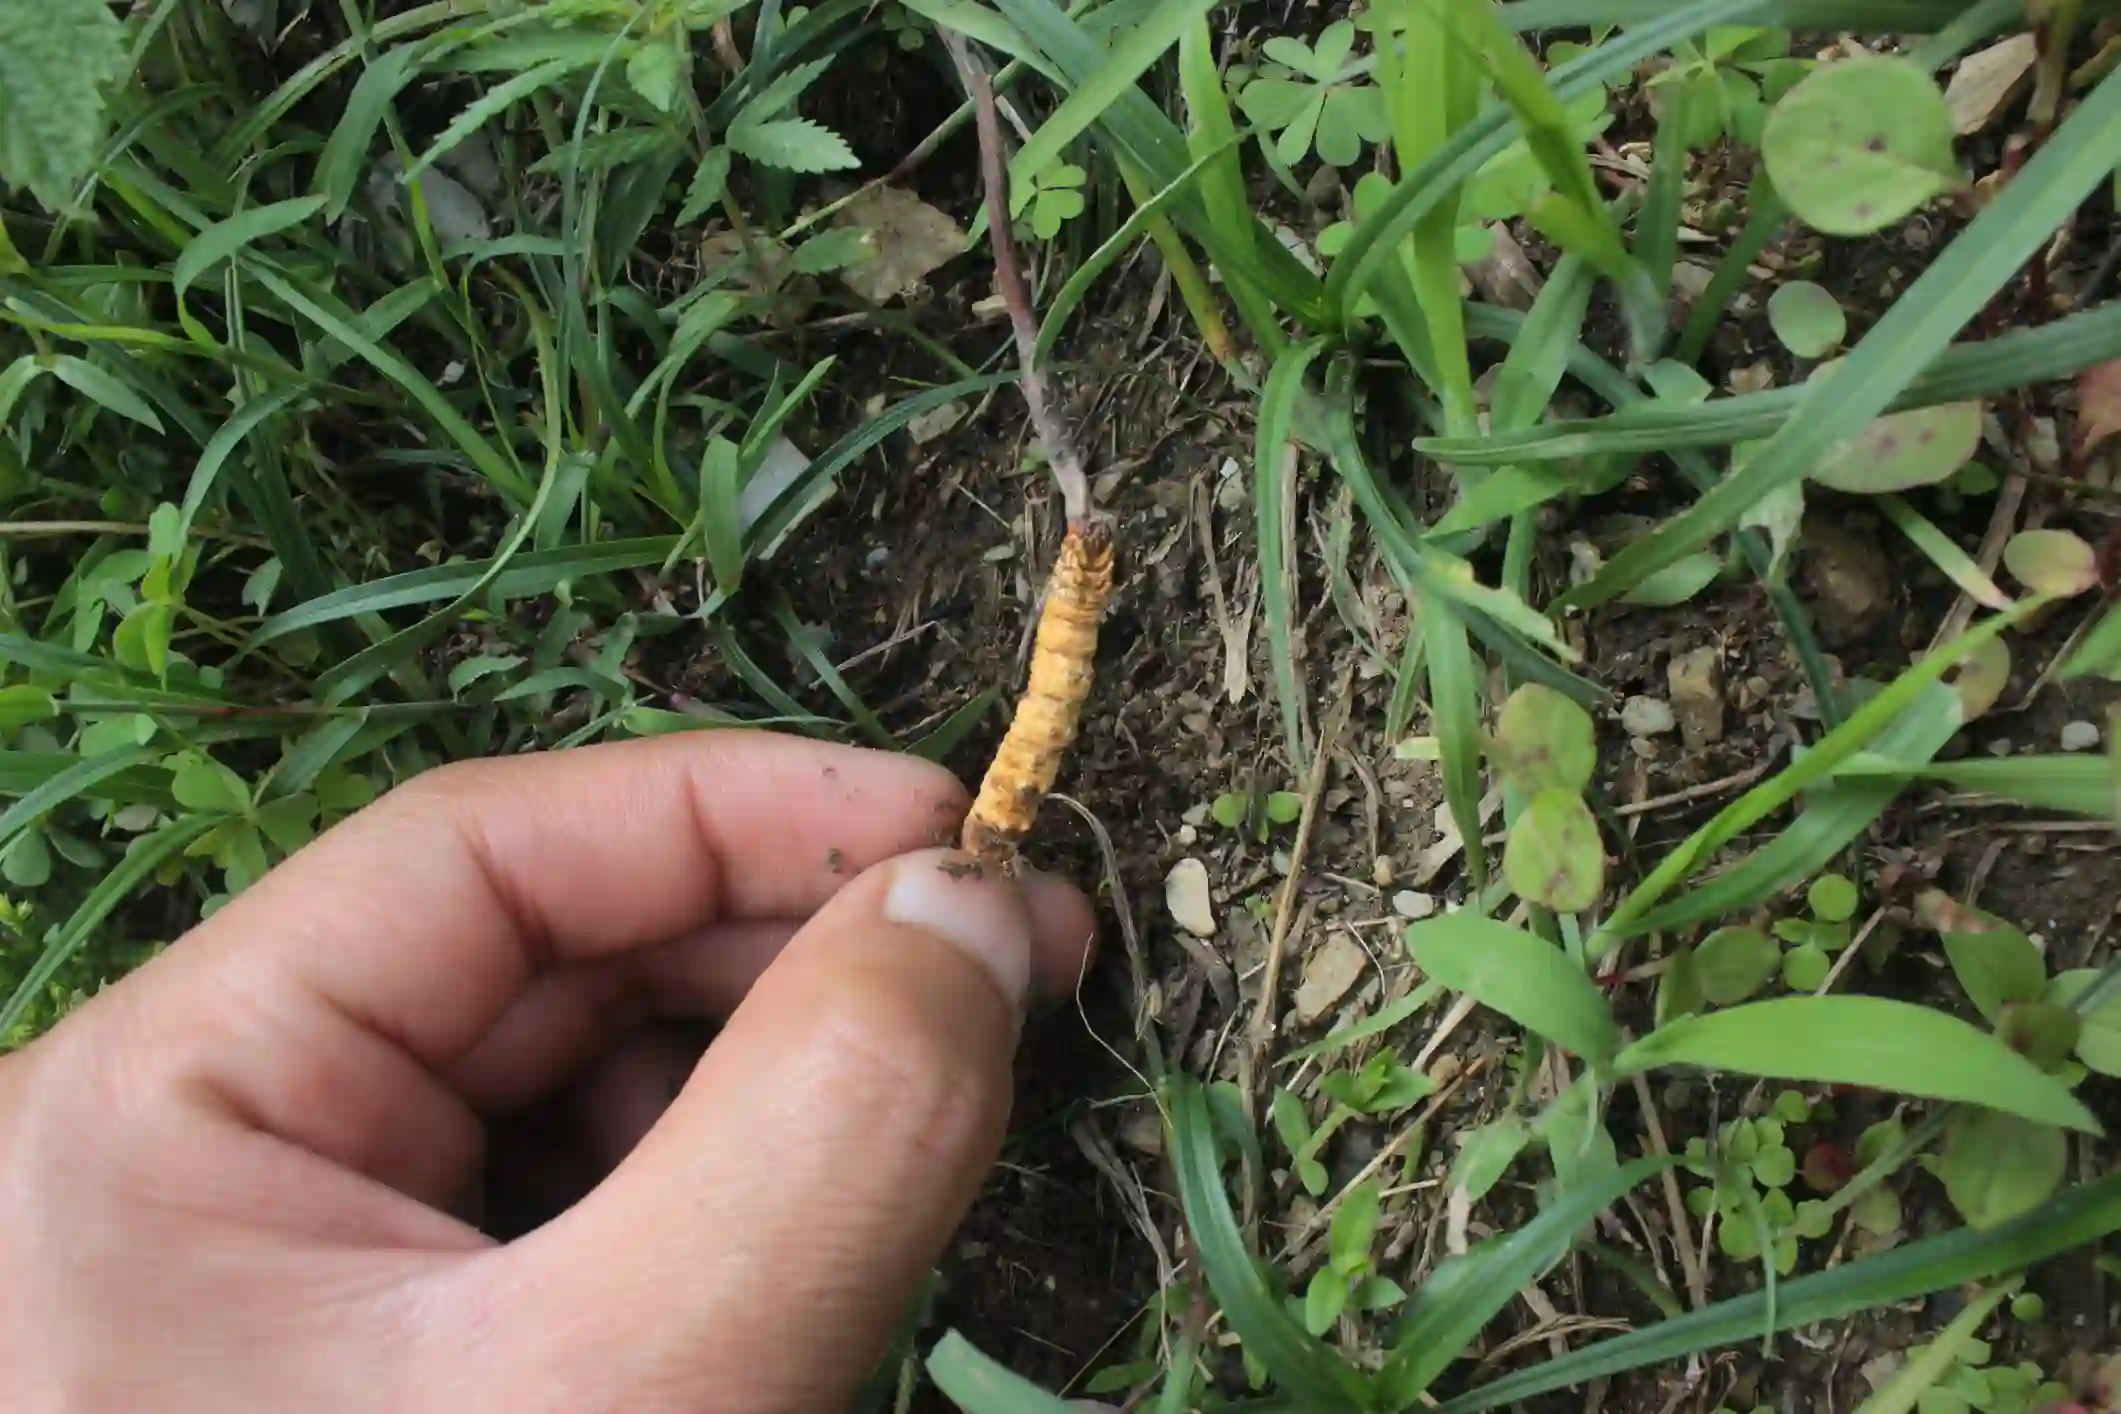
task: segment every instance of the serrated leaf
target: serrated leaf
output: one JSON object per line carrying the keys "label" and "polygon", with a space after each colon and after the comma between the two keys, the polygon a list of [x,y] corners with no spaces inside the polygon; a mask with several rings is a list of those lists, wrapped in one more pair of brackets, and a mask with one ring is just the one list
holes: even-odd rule
{"label": "serrated leaf", "polygon": [[731,150],[764,165],[804,175],[855,168],[861,165],[844,138],[815,122],[798,116],[730,127],[726,139]]}
{"label": "serrated leaf", "polygon": [[1906,58],[1863,55],[1823,65],[1791,90],[1768,116],[1761,136],[1761,154],[1777,192],[1802,222],[1828,235],[1861,235],[1900,220],[1931,198],[1959,183],[1949,106],[1926,70]]}
{"label": "serrated leaf", "polygon": [[1605,860],[1596,820],[1580,797],[1568,791],[1551,789],[1536,795],[1511,827],[1505,849],[1504,872],[1513,890],[1521,898],[1561,913],[1585,912],[1596,904],[1603,891]]}
{"label": "serrated leaf", "polygon": [[730,148],[717,146],[708,150],[702,159],[690,183],[686,197],[676,219],[676,224],[681,227],[695,223],[713,206],[721,201],[726,189],[731,161]]}
{"label": "serrated leaf", "polygon": [[638,48],[628,62],[626,70],[628,83],[641,98],[660,112],[668,114],[675,108],[683,58],[673,44],[651,41]]}
{"label": "serrated leaf", "polygon": [[127,61],[125,30],[106,0],[0,0],[0,182],[32,191],[48,208],[67,206],[73,190],[93,169],[106,129],[103,86],[125,73]]}

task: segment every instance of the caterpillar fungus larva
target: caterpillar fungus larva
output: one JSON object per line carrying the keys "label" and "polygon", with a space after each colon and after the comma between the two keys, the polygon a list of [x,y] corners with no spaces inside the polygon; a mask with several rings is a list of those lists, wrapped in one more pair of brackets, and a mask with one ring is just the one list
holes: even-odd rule
{"label": "caterpillar fungus larva", "polygon": [[1028,684],[962,829],[962,847],[978,860],[1013,871],[1018,851],[1078,734],[1083,708],[1091,688],[1099,624],[1113,589],[1117,554],[1111,518],[1099,515],[1071,523],[1050,578],[1036,632]]}

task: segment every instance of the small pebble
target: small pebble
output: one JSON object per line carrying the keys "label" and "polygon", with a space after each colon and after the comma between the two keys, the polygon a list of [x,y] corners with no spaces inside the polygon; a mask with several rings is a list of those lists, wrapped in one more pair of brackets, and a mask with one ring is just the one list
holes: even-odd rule
{"label": "small pebble", "polygon": [[2008,757],[2013,750],[2011,741],[2007,738],[1998,738],[1988,743],[1986,750],[1994,757]]}
{"label": "small pebble", "polygon": [[2075,720],[2065,724],[2061,729],[2059,738],[2061,749],[2069,753],[2096,750],[2101,742],[2101,731],[2095,723],[2081,720]]}
{"label": "small pebble", "polygon": [[1178,925],[1197,936],[1212,937],[1217,929],[1212,903],[1209,876],[1205,865],[1196,858],[1184,858],[1175,863],[1166,878],[1166,904],[1172,918]]}
{"label": "small pebble", "polygon": [[1409,890],[1396,893],[1392,899],[1392,905],[1396,913],[1411,920],[1420,920],[1430,916],[1436,911],[1436,900],[1432,894]]}
{"label": "small pebble", "polygon": [[1393,883],[1396,876],[1396,866],[1390,855],[1378,855],[1373,864],[1373,882],[1380,888],[1388,887]]}
{"label": "small pebble", "polygon": [[1640,695],[1627,698],[1620,714],[1620,720],[1623,727],[1631,736],[1644,737],[1659,735],[1673,730],[1676,725],[1676,718],[1670,705],[1661,699]]}
{"label": "small pebble", "polygon": [[1193,825],[1187,824],[1181,826],[1176,835],[1176,842],[1183,847],[1191,847],[1196,843],[1199,837],[1199,832]]}

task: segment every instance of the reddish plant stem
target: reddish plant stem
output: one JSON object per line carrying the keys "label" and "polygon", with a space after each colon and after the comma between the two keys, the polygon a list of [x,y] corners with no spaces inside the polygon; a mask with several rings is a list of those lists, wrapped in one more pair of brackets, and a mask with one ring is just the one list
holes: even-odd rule
{"label": "reddish plant stem", "polygon": [[1013,235],[1009,208],[1007,160],[991,77],[961,36],[947,29],[938,31],[974,104],[991,247],[995,263],[995,281],[1011,321],[1021,375],[1020,382],[1034,431],[1048,458],[1071,527],[1085,527],[1092,515],[1089,488],[1081,459],[1051,407],[1043,371],[1036,360],[1037,324]]}

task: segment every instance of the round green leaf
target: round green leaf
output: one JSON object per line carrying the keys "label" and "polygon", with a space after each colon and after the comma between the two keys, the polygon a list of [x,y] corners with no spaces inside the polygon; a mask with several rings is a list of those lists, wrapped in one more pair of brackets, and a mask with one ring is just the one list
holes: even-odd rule
{"label": "round green leaf", "polygon": [[1794,991],[1813,992],[1824,983],[1831,969],[1831,961],[1827,952],[1816,944],[1808,942],[1787,952],[1783,957],[1782,966],[1784,981]]}
{"label": "round green leaf", "polygon": [[1491,752],[1496,766],[1517,788],[1534,795],[1552,789],[1579,794],[1590,782],[1596,766],[1595,728],[1588,713],[1577,703],[1552,688],[1529,682],[1512,693],[1501,710]]}
{"label": "round green leaf", "polygon": [[1846,316],[1835,297],[1820,285],[1807,281],[1792,281],[1777,288],[1768,300],[1767,311],[1773,333],[1793,355],[1807,359],[1817,359],[1830,352],[1842,342],[1847,332]]}
{"label": "round green leaf", "polygon": [[2005,545],[2003,559],[2006,569],[2026,587],[2038,593],[2072,597],[2094,588],[2099,582],[2096,551],[2086,542],[2068,531],[2047,529],[2019,532]]}
{"label": "round green leaf", "polygon": [[1509,883],[1520,898],[1564,913],[1587,911],[1598,902],[1604,887],[1605,858],[1595,818],[1579,796],[1562,789],[1548,789],[1537,795],[1512,827],[1505,849],[1504,870]]}
{"label": "round green leaf", "polygon": [[1249,796],[1235,792],[1225,792],[1216,798],[1210,808],[1211,817],[1224,828],[1238,828],[1244,823],[1249,807]]}
{"label": "round green leaf", "polygon": [[1762,1150],[1751,1163],[1754,1179],[1764,1187],[1780,1190],[1795,1178],[1797,1168],[1794,1154],[1787,1146],[1778,1145]]}
{"label": "round green leaf", "polygon": [[1981,433],[1981,404],[1968,400],[1879,417],[1847,442],[1842,444],[1812,471],[1810,479],[1831,489],[1857,494],[1881,494],[1934,484],[1952,476],[1978,449]]}
{"label": "round green leaf", "polygon": [[1854,883],[1845,876],[1835,873],[1821,875],[1810,885],[1807,892],[1807,903],[1815,918],[1825,923],[1839,923],[1847,921],[1853,917],[1859,901],[1858,891]]}
{"label": "round green leaf", "polygon": [[1899,1230],[1903,1220],[1900,1200],[1892,1190],[1881,1187],[1867,1191],[1850,1206],[1851,1219],[1861,1229],[1874,1236],[1887,1236]]}
{"label": "round green leaf", "polygon": [[1865,55],[1823,65],[1777,102],[1762,128],[1761,151],[1771,182],[1799,219],[1814,229],[1830,235],[1861,235],[1898,221],[1940,193],[1961,183],[1954,151],[1951,112],[1943,96],[1924,68],[1905,58]]}
{"label": "round green leaf", "polygon": [[2067,1142],[2061,1129],[1991,1110],[1971,1109],[1955,1120],[1947,1132],[1938,1171],[1953,1205],[1973,1228],[1989,1228],[2029,1211],[2057,1191],[2065,1174]]}
{"label": "round green leaf", "polygon": [[49,881],[53,868],[52,856],[45,833],[41,828],[28,828],[17,835],[0,856],[0,876],[11,886],[22,889],[37,889]]}
{"label": "round green leaf", "polygon": [[1753,927],[1732,926],[1715,930],[1693,953],[1693,969],[1702,993],[1711,1005],[1728,1006],[1745,1001],[1765,985],[1780,963],[1781,951],[1775,942]]}

